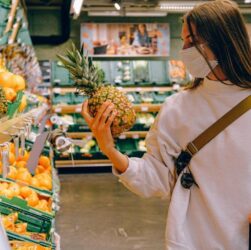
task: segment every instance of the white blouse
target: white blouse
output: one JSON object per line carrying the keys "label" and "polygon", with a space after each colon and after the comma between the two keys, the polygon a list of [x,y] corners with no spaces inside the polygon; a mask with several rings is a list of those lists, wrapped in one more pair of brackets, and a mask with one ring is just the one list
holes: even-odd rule
{"label": "white blouse", "polygon": [[249,227],[248,216],[251,212],[251,110],[244,114],[200,150],[192,159],[189,167],[199,187],[193,185],[190,190],[183,188],[180,183],[180,178],[176,174],[173,158],[178,156],[182,149],[186,149],[186,145],[243,99],[251,94],[251,89],[243,89],[234,85],[226,85],[220,82],[205,79],[203,85],[194,90],[186,90],[168,97],[147,136],[146,142],[147,146],[147,153],[141,158],[129,158],[129,168],[121,175],[113,168],[113,172],[129,190],[143,197],[151,197],[156,196],[167,199],[168,213],[166,231],[166,250],[173,250],[248,250],[248,231]]}

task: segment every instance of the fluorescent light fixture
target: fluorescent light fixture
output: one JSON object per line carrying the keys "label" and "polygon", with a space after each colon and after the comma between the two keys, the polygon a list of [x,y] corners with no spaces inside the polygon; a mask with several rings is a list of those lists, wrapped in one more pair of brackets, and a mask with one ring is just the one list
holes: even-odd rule
{"label": "fluorescent light fixture", "polygon": [[185,12],[190,10],[194,8],[194,6],[202,2],[187,2],[183,1],[177,2],[171,2],[163,1],[159,3],[159,7],[161,10],[165,10],[169,12]]}
{"label": "fluorescent light fixture", "polygon": [[154,12],[126,12],[125,14],[126,16],[137,17],[153,17],[166,16],[167,14],[167,13],[163,11],[164,12],[156,12],[152,11]]}
{"label": "fluorescent light fixture", "polygon": [[251,3],[251,0],[245,0],[244,3],[246,4],[247,3]]}
{"label": "fluorescent light fixture", "polygon": [[71,8],[70,13],[73,14],[73,18],[76,19],[80,14],[84,0],[72,0],[71,4]]}
{"label": "fluorescent light fixture", "polygon": [[88,11],[88,16],[120,16],[120,13],[116,11]]}
{"label": "fluorescent light fixture", "polygon": [[114,6],[116,9],[117,10],[119,11],[121,8],[120,4],[117,2],[116,3],[115,1]]}

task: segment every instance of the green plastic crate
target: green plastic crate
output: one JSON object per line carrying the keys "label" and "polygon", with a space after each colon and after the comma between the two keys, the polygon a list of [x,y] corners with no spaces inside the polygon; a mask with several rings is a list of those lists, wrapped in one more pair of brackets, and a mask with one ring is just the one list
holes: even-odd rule
{"label": "green plastic crate", "polygon": [[32,239],[24,235],[20,235],[13,232],[7,230],[7,235],[9,240],[14,240],[30,242],[46,247],[52,248],[53,250],[56,249],[55,243],[54,245],[53,243],[46,241],[41,241]]}
{"label": "green plastic crate", "polygon": [[16,197],[14,197],[11,199],[1,196],[0,199],[0,213],[6,215],[8,215],[14,212],[18,212],[18,219],[28,224],[27,229],[29,231],[41,233],[46,233],[47,235],[47,240],[49,240],[54,218],[54,214],[51,214],[45,213],[36,209],[31,208],[27,206],[27,202]]}

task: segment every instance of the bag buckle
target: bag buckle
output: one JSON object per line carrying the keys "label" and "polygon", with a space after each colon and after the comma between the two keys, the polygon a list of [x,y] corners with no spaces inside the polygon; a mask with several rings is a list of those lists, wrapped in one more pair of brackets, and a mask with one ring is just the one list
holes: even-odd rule
{"label": "bag buckle", "polygon": [[182,172],[185,167],[190,163],[192,156],[189,152],[185,151],[181,151],[181,152],[178,157],[175,161],[176,170],[178,175]]}
{"label": "bag buckle", "polygon": [[[192,154],[187,151],[183,151],[179,154],[178,158],[175,161],[176,170],[178,175],[180,175],[183,170],[188,166],[192,158]],[[193,176],[191,172],[190,171],[182,174],[180,181],[183,188],[184,187],[186,189],[190,189],[194,183],[196,186],[198,186],[196,182],[195,181]]]}

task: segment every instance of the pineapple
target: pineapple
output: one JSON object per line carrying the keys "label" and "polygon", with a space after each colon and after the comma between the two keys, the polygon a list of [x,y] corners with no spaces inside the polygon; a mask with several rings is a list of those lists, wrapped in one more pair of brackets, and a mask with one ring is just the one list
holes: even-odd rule
{"label": "pineapple", "polygon": [[58,57],[66,69],[68,69],[73,78],[76,87],[79,93],[87,94],[89,101],[88,100],[90,114],[94,117],[102,104],[106,101],[109,100],[114,104],[117,111],[117,115],[114,120],[111,127],[111,132],[114,137],[118,137],[121,133],[129,130],[133,125],[136,119],[136,115],[131,103],[128,99],[122,92],[118,90],[112,85],[107,85],[103,84],[104,76],[103,71],[94,65],[92,61],[88,56],[84,56],[83,51],[79,52],[73,43],[71,50],[67,50],[66,56],[57,55]]}
{"label": "pineapple", "polygon": [[4,90],[0,87],[0,118],[4,116],[7,112],[8,108],[8,102],[6,98]]}

